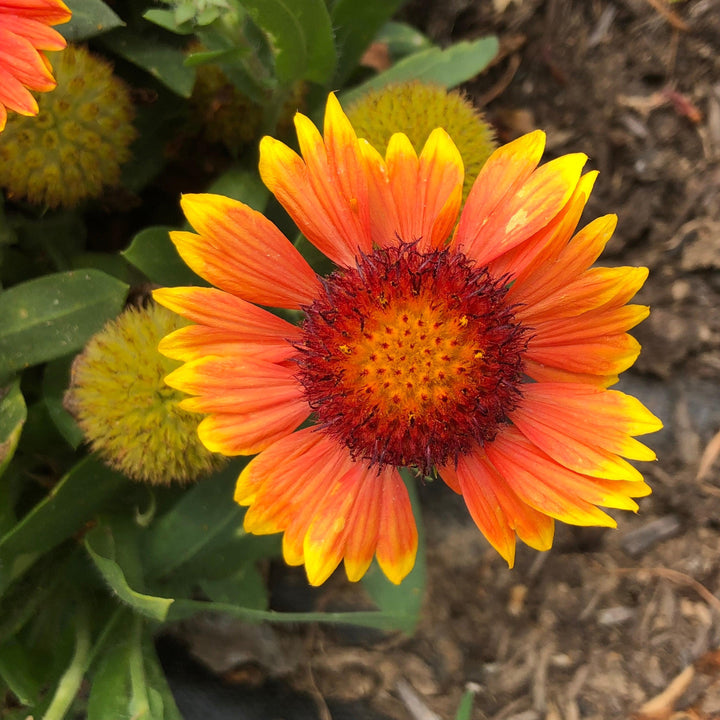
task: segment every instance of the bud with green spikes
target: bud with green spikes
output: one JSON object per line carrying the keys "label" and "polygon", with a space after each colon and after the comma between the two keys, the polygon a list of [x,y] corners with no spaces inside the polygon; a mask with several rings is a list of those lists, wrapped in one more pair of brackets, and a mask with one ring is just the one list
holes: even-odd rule
{"label": "bud with green spikes", "polygon": [[121,80],[114,76],[110,65],[81,47],[70,46],[61,52],[48,54],[58,86],[52,93],[38,95],[39,114],[31,118],[18,115],[10,118],[0,140],[0,184],[7,192],[9,198],[25,199],[32,203],[52,208],[72,208],[85,199],[99,196],[105,188],[119,184],[121,164],[129,158],[129,146],[137,134],[132,124],[133,109],[128,89]]}
{"label": "bud with green spikes", "polygon": [[489,156],[496,147],[493,130],[471,103],[460,91],[448,90],[438,85],[414,81],[409,83],[391,84],[379,90],[368,93],[347,108],[347,114],[359,137],[364,138],[379,151],[384,154],[389,140],[393,133],[402,132],[407,135],[416,151],[420,152],[429,134],[437,127],[443,127],[456,144],[465,164],[464,198],[468,193],[477,175]]}
{"label": "bud with green spikes", "polygon": [[191,482],[223,466],[225,458],[206,449],[198,439],[197,428],[202,417],[178,407],[186,395],[165,385],[164,378],[181,364],[161,355],[157,348],[161,338],[188,323],[162,306],[151,304],[143,308],[131,307],[94,336],[73,363],[71,385],[65,396],[65,406],[73,414],[91,446],[108,464],[133,479],[159,485]]}

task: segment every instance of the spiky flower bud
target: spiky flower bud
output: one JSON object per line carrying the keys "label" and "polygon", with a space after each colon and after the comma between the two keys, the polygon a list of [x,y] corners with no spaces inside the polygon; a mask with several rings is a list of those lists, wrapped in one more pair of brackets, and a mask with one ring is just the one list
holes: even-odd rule
{"label": "spiky flower bud", "polygon": [[421,150],[430,133],[437,127],[445,128],[459,150],[465,165],[464,197],[466,197],[478,173],[496,146],[493,130],[483,117],[461,92],[444,88],[438,85],[414,81],[406,83],[393,84],[367,94],[347,108],[347,114],[359,137],[364,138],[379,151],[384,154],[391,135],[397,132],[406,133],[417,153]]}
{"label": "spiky flower bud", "polygon": [[91,446],[107,463],[133,479],[154,484],[188,483],[224,465],[224,458],[207,450],[198,439],[197,429],[202,416],[183,410],[178,404],[188,396],[165,385],[164,378],[181,364],[161,355],[157,348],[161,337],[188,324],[181,317],[159,305],[151,304],[143,308],[130,308],[93,337],[74,361],[70,388],[65,397],[65,406],[73,414]]}
{"label": "spiky flower bud", "polygon": [[129,158],[129,146],[137,133],[132,125],[133,109],[128,90],[122,81],[114,76],[110,65],[81,47],[69,47],[60,53],[48,53],[58,84],[53,93],[38,95],[39,115],[31,119],[20,116],[11,117],[0,139],[0,185],[6,189],[9,197],[22,199],[51,208],[76,206],[85,199],[99,196],[104,188],[118,185],[121,165]]}

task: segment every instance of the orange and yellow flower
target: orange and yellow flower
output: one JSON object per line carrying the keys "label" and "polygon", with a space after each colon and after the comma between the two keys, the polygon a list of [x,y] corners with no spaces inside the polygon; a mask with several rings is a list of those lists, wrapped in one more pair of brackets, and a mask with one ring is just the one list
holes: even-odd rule
{"label": "orange and yellow flower", "polygon": [[37,115],[38,105],[30,90],[44,92],[52,90],[56,85],[49,62],[42,51],[54,51],[63,49],[66,45],[64,38],[50,26],[69,22],[71,15],[69,8],[60,0],[0,0],[0,132],[4,129],[7,119],[7,109],[28,116]]}
{"label": "orange and yellow flower", "polygon": [[[181,205],[195,232],[173,232],[172,239],[188,266],[216,287],[157,289],[155,299],[195,323],[165,337],[160,351],[185,363],[165,381],[190,395],[182,407],[206,414],[198,430],[208,449],[228,455],[255,455],[239,476],[234,500],[248,508],[244,526],[252,533],[282,533],[285,561],[305,565],[310,583],[321,584],[343,560],[350,581],[363,577],[374,556],[389,579],[398,584],[414,565],[418,534],[400,466],[437,474],[464,499],[477,526],[512,567],[517,537],[540,551],[551,547],[555,519],[578,525],[616,525],[600,507],[637,510],[635,499],[651,491],[628,460],[653,460],[655,453],[633,437],[658,430],[661,422],[634,398],[608,388],[639,354],[639,344],[626,332],[647,316],[647,307],[627,304],[646,279],[645,268],[591,268],[615,229],[615,216],[601,217],[573,235],[597,173],[582,174],[585,155],[568,155],[539,166],[545,136],[537,130],[497,150],[484,166],[462,210],[463,162],[454,144],[442,128],[432,132],[419,157],[404,134],[393,135],[384,158],[357,136],[335,97],[329,96],[323,136],[303,114],[295,117],[301,155],[268,136],[261,141],[260,176],[306,237],[337,266],[336,272],[320,279],[286,237],[267,218],[242,203],[216,195],[185,195]],[[302,322],[295,325],[259,306],[302,310]]]}

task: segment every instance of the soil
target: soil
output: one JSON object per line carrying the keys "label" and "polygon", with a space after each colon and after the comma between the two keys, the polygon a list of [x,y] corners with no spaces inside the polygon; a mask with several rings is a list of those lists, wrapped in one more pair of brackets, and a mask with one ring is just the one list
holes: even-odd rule
{"label": "soil", "polygon": [[[436,482],[422,487],[428,548],[428,588],[422,620],[414,637],[338,629],[215,627],[214,657],[191,641],[189,648],[215,670],[204,679],[177,659],[174,646],[165,655],[185,718],[239,717],[429,720],[453,718],[467,686],[475,691],[474,720],[679,719],[720,719],[720,458],[720,332],[720,0],[443,0],[415,0],[404,12],[439,44],[496,33],[502,50],[493,67],[464,88],[506,141],[536,127],[548,132],[548,157],[582,150],[600,174],[584,220],[610,212],[619,214],[619,228],[602,260],[605,265],[647,265],[652,273],[638,300],[653,307],[652,315],[635,333],[645,349],[619,387],[640,397],[665,423],[665,429],[650,438],[659,460],[642,468],[655,492],[641,501],[638,515],[617,513],[618,530],[579,529],[558,524],[553,550],[541,554],[521,546],[515,569],[509,570],[476,529],[460,499]],[[337,576],[312,601],[324,603],[360,592]],[[275,599],[284,587],[303,586],[302,574],[280,570]],[[265,696],[270,704],[247,705],[254,692]]]}

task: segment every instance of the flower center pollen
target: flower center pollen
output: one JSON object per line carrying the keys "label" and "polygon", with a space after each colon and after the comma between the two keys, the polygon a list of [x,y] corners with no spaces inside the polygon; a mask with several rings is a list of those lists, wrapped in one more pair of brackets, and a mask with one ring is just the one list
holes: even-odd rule
{"label": "flower center pollen", "polygon": [[307,308],[302,340],[297,344],[300,383],[321,427],[347,445],[354,457],[380,465],[413,466],[427,473],[468,451],[474,443],[491,441],[519,398],[526,333],[505,302],[506,282],[493,280],[484,268],[477,269],[463,254],[449,249],[418,252],[413,244],[380,249],[358,260],[355,268],[339,270],[326,279],[323,293]]}

